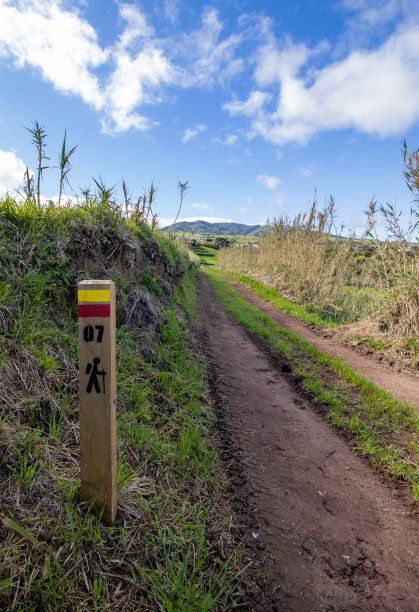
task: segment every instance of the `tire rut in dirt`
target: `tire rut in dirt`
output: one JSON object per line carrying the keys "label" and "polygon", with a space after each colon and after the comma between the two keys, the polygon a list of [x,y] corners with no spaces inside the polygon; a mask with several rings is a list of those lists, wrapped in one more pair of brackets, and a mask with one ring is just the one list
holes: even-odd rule
{"label": "tire rut in dirt", "polygon": [[252,610],[416,610],[418,527],[415,507],[404,504],[396,489],[385,487],[361,458],[355,456],[342,438],[329,429],[307,400],[295,391],[283,375],[293,376],[289,364],[278,360],[279,369],[285,368],[285,372],[279,372],[265,352],[262,345],[257,346],[239,326],[234,324],[223,309],[207,279],[199,275],[198,284],[202,327],[205,338],[203,349],[210,360],[210,385],[221,423],[221,455],[231,479],[231,493],[246,545],[257,571],[262,568],[266,575],[263,596],[251,605]]}

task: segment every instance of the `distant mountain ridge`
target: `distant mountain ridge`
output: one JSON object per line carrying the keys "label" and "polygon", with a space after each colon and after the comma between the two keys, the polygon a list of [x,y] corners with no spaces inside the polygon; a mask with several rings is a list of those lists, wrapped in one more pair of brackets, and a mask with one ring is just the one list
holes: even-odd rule
{"label": "distant mountain ridge", "polygon": [[[172,231],[193,234],[201,234],[207,236],[225,236],[232,235],[255,236],[263,234],[265,230],[265,227],[261,225],[249,225],[237,223],[230,223],[226,222],[218,223],[211,223],[201,220],[190,222],[183,221],[175,224]],[[166,226],[159,231],[165,232],[169,231],[172,226]]]}

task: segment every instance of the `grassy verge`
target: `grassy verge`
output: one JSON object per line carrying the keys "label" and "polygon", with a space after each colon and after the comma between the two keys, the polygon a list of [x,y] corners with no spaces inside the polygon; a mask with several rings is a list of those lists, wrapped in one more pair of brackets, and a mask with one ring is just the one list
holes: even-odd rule
{"label": "grassy verge", "polygon": [[275,307],[309,324],[322,327],[338,327],[337,323],[329,318],[325,318],[320,314],[311,310],[306,305],[301,305],[282,296],[277,288],[270,287],[256,281],[251,277],[228,271],[223,270],[219,272],[229,278],[240,282],[251,289],[258,296]]}
{"label": "grassy verge", "polygon": [[[237,587],[239,570],[238,555],[232,547],[233,541],[227,529],[226,514],[222,510],[223,480],[218,467],[217,458],[211,444],[213,417],[211,409],[202,403],[203,391],[203,369],[189,349],[185,325],[174,308],[169,306],[164,313],[166,321],[159,338],[147,348],[153,357],[148,361],[134,364],[132,351],[135,345],[135,337],[124,335],[124,345],[119,358],[121,374],[118,391],[130,400],[119,412],[119,438],[124,441],[119,452],[125,457],[134,449],[141,467],[141,480],[147,491],[141,502],[137,500],[143,516],[143,534],[141,539],[145,546],[145,554],[134,570],[131,584],[142,591],[162,610],[210,610],[227,607],[241,595]],[[190,321],[195,315],[193,272],[189,271],[175,291],[176,300],[181,303]],[[133,392],[140,401],[134,402],[141,407],[133,414],[131,408]]]}
{"label": "grassy verge", "polygon": [[197,267],[198,267],[201,265],[202,261],[200,257],[190,249],[186,249],[186,251],[191,262]]}
{"label": "grassy verge", "polygon": [[335,427],[354,436],[354,449],[366,455],[373,466],[393,479],[407,482],[415,497],[419,500],[419,421],[415,408],[406,403],[398,401],[368,381],[340,359],[335,359],[317,349],[294,333],[281,328],[240,296],[229,284],[212,271],[205,270],[207,275],[228,313],[239,323],[266,340],[289,361],[294,373],[300,377],[302,387],[309,396],[310,400],[326,412],[327,420]]}
{"label": "grassy verge", "polygon": [[208,247],[198,245],[191,248],[194,253],[199,256],[204,266],[216,266],[218,259],[218,250]]}
{"label": "grassy verge", "polygon": [[[225,483],[212,442],[214,415],[205,401],[203,368],[192,347],[188,321],[194,318],[194,276],[185,259],[168,241],[156,237],[147,225],[124,220],[116,209],[93,202],[79,208],[39,208],[30,203],[19,205],[10,200],[0,201],[0,424],[1,549],[0,558],[0,608],[22,610],[226,610],[241,602],[242,558],[231,533],[229,510],[224,497]],[[117,287],[118,517],[114,527],[105,527],[79,498],[79,454],[76,289],[78,280],[94,275],[113,279]],[[151,267],[152,257],[160,267]]]}

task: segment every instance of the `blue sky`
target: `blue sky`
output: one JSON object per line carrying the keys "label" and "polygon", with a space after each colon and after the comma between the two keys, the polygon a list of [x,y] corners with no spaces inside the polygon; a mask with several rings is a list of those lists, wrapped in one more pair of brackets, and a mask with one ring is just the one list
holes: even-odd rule
{"label": "blue sky", "polygon": [[[216,0],[208,3],[195,0],[0,0],[0,193],[20,185],[25,167],[36,169],[36,154],[26,127],[36,118],[47,132],[47,153],[55,166],[65,128],[69,146],[78,145],[66,194],[73,197],[100,176],[110,186],[117,184],[116,193],[121,199],[120,180],[125,179],[134,198],[153,181],[157,189],[156,209],[163,224],[177,213],[178,201],[177,181],[190,181],[180,218],[224,219],[252,224],[306,209],[316,193],[320,203],[334,195],[340,222],[361,233],[365,208],[373,194],[380,203],[390,202],[407,211],[412,198],[403,180],[401,148],[405,138],[410,150],[419,147],[419,0],[270,0]],[[50,199],[58,194],[58,170],[50,169],[45,171],[41,194]]]}

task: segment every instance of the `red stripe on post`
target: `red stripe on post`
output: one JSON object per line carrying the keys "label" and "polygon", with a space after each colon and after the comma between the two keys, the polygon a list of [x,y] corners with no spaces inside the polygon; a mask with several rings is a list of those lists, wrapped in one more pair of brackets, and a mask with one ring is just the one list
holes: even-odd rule
{"label": "red stripe on post", "polygon": [[104,318],[110,318],[110,303],[106,304],[78,304],[78,317],[81,318],[95,317]]}

